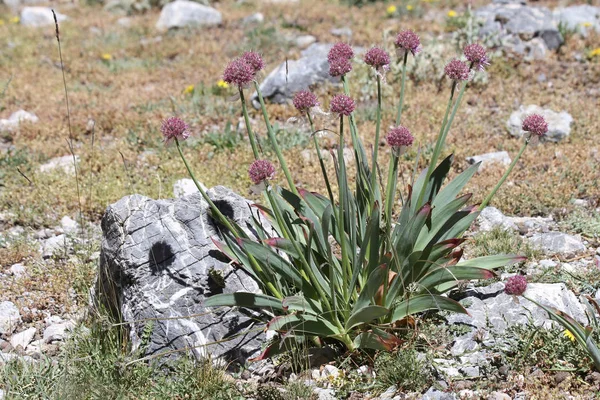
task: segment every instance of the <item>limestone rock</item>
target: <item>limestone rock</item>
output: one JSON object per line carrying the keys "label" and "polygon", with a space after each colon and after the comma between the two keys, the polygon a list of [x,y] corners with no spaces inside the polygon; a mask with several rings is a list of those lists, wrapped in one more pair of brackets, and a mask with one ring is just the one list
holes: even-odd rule
{"label": "limestone rock", "polygon": [[[24,7],[21,12],[20,19],[21,25],[35,27],[41,27],[45,26],[54,25],[54,18],[52,13],[52,9],[47,7]],[[66,16],[55,11],[57,19],[59,23],[66,20],[68,18]]]}
{"label": "limestone rock", "polygon": [[[193,194],[199,192],[193,180],[188,178],[183,178],[185,179],[180,179],[176,181],[173,185],[173,194],[175,198],[177,198]],[[200,182],[201,187],[206,191],[208,189]]]}
{"label": "limestone rock", "polygon": [[5,334],[11,334],[15,329],[21,322],[20,314],[18,308],[12,302],[8,301],[0,302],[0,335]]}
{"label": "limestone rock", "polygon": [[[241,269],[235,268],[213,243],[213,239],[221,241],[218,223],[210,217],[208,205],[198,193],[176,199],[155,200],[139,195],[128,196],[109,206],[102,220],[103,239],[101,249],[99,274],[93,296],[95,304],[100,303],[129,323],[131,341],[135,350],[142,345],[143,337],[147,337],[148,343],[142,350],[146,355],[186,349],[196,357],[212,356],[213,360],[221,358],[243,362],[260,350],[265,336],[256,321],[257,313],[242,309],[206,309],[202,300],[217,293],[260,292],[257,283]],[[216,187],[207,191],[210,197],[225,215],[233,219],[251,235],[251,212],[257,213],[248,201],[224,187]],[[168,356],[177,357],[186,353],[178,352]]]}
{"label": "limestone rock", "polygon": [[[45,173],[53,171],[57,169],[62,169],[66,174],[73,175],[75,174],[75,169],[73,157],[70,155],[59,157],[50,159],[48,162],[39,167],[40,172]],[[75,156],[75,160],[78,164],[79,160],[79,156]]]}
{"label": "limestone rock", "polygon": [[51,343],[57,341],[62,341],[66,339],[68,332],[72,330],[75,326],[74,321],[63,321],[65,322],[56,323],[49,325],[44,331],[43,335],[43,339],[44,343]]}
{"label": "limestone rock", "polygon": [[222,16],[220,12],[214,8],[202,5],[192,1],[182,0],[178,0],[167,4],[162,9],[159,19],[156,24],[156,28],[160,30],[165,30],[177,28],[200,26],[214,26],[222,24]]}
{"label": "limestone rock", "polygon": [[576,5],[573,6],[555,9],[553,15],[555,20],[559,23],[564,24],[566,28],[586,35],[589,30],[595,30],[600,32],[600,7],[589,5]]}
{"label": "limestone rock", "polygon": [[558,142],[564,139],[570,135],[571,127],[573,120],[572,116],[568,113],[564,111],[558,113],[549,109],[544,109],[536,105],[529,105],[527,106],[521,106],[519,110],[512,113],[507,123],[507,127],[511,135],[517,137],[522,137],[525,132],[522,129],[522,122],[527,116],[535,113],[543,116],[548,124],[548,131],[543,139],[547,141]]}
{"label": "limestone rock", "polygon": [[10,115],[9,119],[0,119],[0,133],[5,132],[12,132],[16,130],[19,126],[21,122],[38,123],[39,119],[35,114],[28,112],[24,110],[18,110]]}
{"label": "limestone rock", "polygon": [[510,217],[505,216],[501,211],[494,207],[485,207],[480,214],[477,220],[479,226],[479,230],[485,232],[493,230],[496,227],[501,227],[505,230],[517,230],[517,227]]}
{"label": "limestone rock", "polygon": [[478,172],[482,171],[487,168],[495,164],[498,165],[503,165],[507,166],[511,163],[511,159],[507,151],[500,151],[498,152],[494,152],[473,156],[467,158],[467,162],[470,164],[475,164],[481,161],[481,165],[479,167]]}
{"label": "limestone rock", "polygon": [[533,246],[542,250],[546,254],[553,255],[551,254],[572,255],[586,251],[586,247],[579,238],[562,232],[548,232],[546,233],[537,234],[531,237],[530,241]]}
{"label": "limestone rock", "polygon": [[36,327],[32,327],[28,329],[12,336],[10,340],[10,344],[14,349],[18,349],[20,346],[22,350],[25,350],[35,335],[37,331]]}

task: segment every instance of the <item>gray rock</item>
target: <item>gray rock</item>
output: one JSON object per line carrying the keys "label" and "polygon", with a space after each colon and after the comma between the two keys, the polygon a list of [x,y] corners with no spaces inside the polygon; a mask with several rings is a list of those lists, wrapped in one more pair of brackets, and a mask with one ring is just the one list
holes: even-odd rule
{"label": "gray rock", "polygon": [[[41,27],[45,26],[54,25],[54,18],[52,13],[52,9],[47,7],[24,7],[21,12],[20,17],[20,24],[26,26],[37,27]],[[66,16],[55,11],[57,19],[59,23],[66,20],[68,18]]]}
{"label": "gray rock", "polygon": [[16,349],[20,346],[22,350],[25,350],[29,344],[33,339],[37,331],[36,327],[32,327],[28,329],[12,336],[10,340],[10,343],[13,348]]}
{"label": "gray rock", "polygon": [[28,112],[24,110],[18,110],[10,115],[8,119],[0,119],[0,133],[9,132],[14,132],[19,126],[21,122],[38,123],[39,119],[35,114]]}
{"label": "gray rock", "polygon": [[49,325],[44,331],[43,335],[43,339],[44,343],[51,343],[57,341],[62,341],[66,339],[70,331],[72,331],[76,324],[72,321],[63,321],[65,322],[56,323]]}
{"label": "gray rock", "polygon": [[329,389],[316,387],[313,389],[313,393],[317,395],[317,399],[320,400],[336,400],[339,398],[335,395],[335,391],[333,389]]}
{"label": "gray rock", "polygon": [[[286,103],[295,93],[301,90],[305,90],[311,86],[320,84],[327,81],[332,82],[339,82],[339,79],[333,78],[329,75],[329,65],[327,59],[327,54],[332,45],[316,43],[301,52],[301,58],[297,60],[289,60],[287,64],[283,62],[266,77],[260,86],[261,93],[265,99],[278,104]],[[259,108],[258,95],[255,93],[252,98],[254,107]]]}
{"label": "gray rock", "polygon": [[315,37],[311,35],[302,35],[293,39],[292,41],[297,47],[302,48],[306,48],[311,45],[317,41],[316,37]]}
{"label": "gray rock", "polygon": [[469,157],[466,159],[469,164],[475,164],[481,162],[478,170],[479,172],[495,164],[506,165],[504,166],[510,165],[511,159],[507,151],[500,151],[498,152],[493,152]]}
{"label": "gray rock", "polygon": [[5,334],[11,334],[21,322],[21,317],[18,308],[12,302],[8,301],[0,302],[0,335]]}
{"label": "gray rock", "polygon": [[505,230],[517,230],[517,225],[513,222],[512,218],[505,216],[501,211],[494,207],[485,207],[477,218],[477,222],[479,226],[479,230],[485,232],[490,231],[497,227],[501,227]]}
{"label": "gray rock", "polygon": [[379,397],[380,400],[388,399],[392,399],[398,390],[396,386],[394,385],[392,385],[383,392]]}
{"label": "gray rock", "polygon": [[9,271],[14,277],[18,279],[19,278],[23,275],[25,274],[26,270],[25,266],[23,264],[19,263],[12,265],[9,270]]}
{"label": "gray rock", "polygon": [[573,120],[572,116],[568,113],[564,111],[558,113],[548,109],[544,109],[535,105],[530,105],[528,106],[521,106],[519,110],[512,113],[507,123],[507,129],[512,136],[518,137],[522,137],[525,132],[522,129],[522,122],[527,116],[535,113],[543,116],[548,124],[548,131],[543,139],[549,141],[558,142],[564,139],[570,135],[571,127]]}
{"label": "gray rock", "polygon": [[[48,162],[40,166],[39,170],[43,173],[51,172],[57,169],[62,169],[66,174],[73,175],[75,174],[75,169],[73,157],[70,155],[59,157],[50,159]],[[75,161],[79,164],[79,156],[75,156]]]}
{"label": "gray rock", "polygon": [[349,39],[351,38],[353,33],[351,29],[348,27],[344,27],[340,28],[334,28],[330,30],[330,33],[335,36],[340,37],[344,37]]}
{"label": "gray rock", "polygon": [[549,49],[553,50],[559,47],[564,41],[553,18],[551,11],[544,7],[531,7],[523,4],[511,2],[512,3],[495,3],[487,5],[475,11],[475,15],[478,19],[483,20],[484,29],[479,33],[485,35],[496,34],[502,37],[508,34],[515,35],[526,41],[530,40],[536,37],[542,38]]}
{"label": "gray rock", "polygon": [[66,252],[68,247],[68,243],[66,235],[61,234],[41,241],[42,253],[42,258],[49,258],[56,255],[60,252]]}
{"label": "gray rock", "polygon": [[595,30],[600,32],[600,7],[597,7],[589,5],[577,5],[568,7],[560,8],[555,9],[553,13],[554,18],[557,23],[562,23],[567,29],[575,31],[585,35],[587,34],[588,30]]}
{"label": "gray rock", "polygon": [[258,24],[263,23],[265,18],[263,14],[259,12],[258,12],[245,17],[242,21],[242,23],[247,25],[254,24]]}
{"label": "gray rock", "polygon": [[562,232],[548,232],[546,233],[536,234],[530,238],[530,243],[535,247],[541,249],[545,254],[554,255],[552,254],[571,255],[580,253],[586,250],[586,247],[579,238]]}
{"label": "gray rock", "polygon": [[[474,328],[473,332],[456,339],[454,344],[451,353],[456,356],[476,349],[478,345],[472,336],[478,331],[501,334],[510,326],[518,324],[522,325],[531,322],[536,326],[551,327],[552,323],[546,312],[536,305],[523,297],[517,297],[504,293],[504,283],[499,282],[490,286],[473,289],[467,292],[467,297],[460,301],[471,315],[459,314],[453,314],[448,317],[448,322],[452,324],[461,324],[470,326]],[[575,295],[562,283],[550,284],[530,283],[524,295],[543,305],[555,308],[566,313],[582,323],[586,321],[584,308]],[[484,334],[484,344],[486,343]]]}
{"label": "gray rock", "polygon": [[[202,305],[203,299],[217,293],[259,292],[259,286],[242,269],[234,268],[214,244],[212,239],[219,240],[218,225],[208,214],[208,206],[198,193],[177,199],[155,200],[139,195],[128,196],[108,207],[101,224],[103,233],[99,273],[93,297],[96,304],[101,304],[129,323],[131,341],[134,349],[141,347],[145,331],[149,330],[148,342],[143,351],[146,355],[159,355],[164,352],[188,349],[196,358],[211,355],[214,360],[221,358],[243,362],[259,351],[265,337],[256,321],[257,314],[246,310],[223,308],[209,310]],[[224,214],[232,218],[242,227],[248,227],[251,219],[251,203],[224,187],[209,189],[208,194]],[[186,353],[176,352],[168,357],[177,357]],[[230,336],[230,341],[222,341]]]}
{"label": "gray rock", "polygon": [[15,353],[0,353],[0,367],[10,362],[17,360],[28,363],[34,362],[34,359],[28,356],[21,356]]}
{"label": "gray rock", "polygon": [[4,390],[0,389],[0,400],[3,400],[5,396],[5,394]]}
{"label": "gray rock", "polygon": [[[176,181],[173,185],[173,197],[177,198],[197,193],[199,192],[193,180],[188,178],[183,178],[185,179],[180,179]],[[199,182],[202,189],[206,191],[207,189],[203,184]]]}
{"label": "gray rock", "polygon": [[422,400],[455,400],[457,399],[456,394],[452,393],[446,393],[438,390],[433,387],[432,387],[424,394],[423,395]]}
{"label": "gray rock", "polygon": [[60,221],[60,226],[64,234],[76,234],[79,228],[79,224],[74,220],[68,216],[64,216]]}
{"label": "gray rock", "polygon": [[156,24],[156,28],[160,30],[165,30],[177,28],[200,26],[216,26],[222,23],[222,14],[214,8],[202,5],[192,1],[182,0],[178,0],[167,4],[162,9],[159,19]]}

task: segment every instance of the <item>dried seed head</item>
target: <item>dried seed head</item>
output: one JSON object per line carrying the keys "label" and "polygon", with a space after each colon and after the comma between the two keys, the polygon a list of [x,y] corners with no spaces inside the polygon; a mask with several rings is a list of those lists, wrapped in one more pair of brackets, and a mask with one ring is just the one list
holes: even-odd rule
{"label": "dried seed head", "polygon": [[537,114],[533,114],[526,117],[523,122],[522,126],[522,130],[540,136],[540,137],[544,135],[548,132],[548,125],[543,116]]}
{"label": "dried seed head", "polygon": [[342,42],[337,42],[339,43],[334,44],[330,50],[328,54],[328,59],[329,63],[340,58],[343,59],[349,60],[354,57],[354,52],[351,46],[346,43]]}
{"label": "dried seed head", "polygon": [[189,128],[187,124],[181,119],[177,117],[169,117],[163,121],[160,129],[164,139],[164,142],[167,144],[174,140],[174,139],[183,140],[187,139],[189,136]]}
{"label": "dried seed head", "polygon": [[233,84],[241,88],[247,86],[254,79],[255,73],[254,67],[242,58],[238,58],[229,62],[224,71],[223,75],[223,79],[226,83]]}
{"label": "dried seed head", "polygon": [[275,168],[272,163],[267,160],[255,160],[249,168],[249,176],[253,183],[256,185],[260,184],[265,181],[270,180],[274,177],[275,173]]}
{"label": "dried seed head", "polygon": [[414,142],[414,138],[409,129],[405,127],[400,125],[391,129],[386,137],[388,145],[392,147],[397,149],[403,147],[411,146]]}
{"label": "dried seed head", "polygon": [[355,107],[355,102],[349,97],[343,94],[333,96],[330,107],[331,112],[335,113],[341,116],[348,116],[354,111]]}
{"label": "dried seed head", "polygon": [[255,74],[262,70],[263,69],[265,65],[263,60],[261,56],[256,52],[249,51],[247,52],[246,52],[242,55],[241,59],[248,63],[253,69]]}
{"label": "dried seed head", "polygon": [[454,59],[446,65],[444,70],[446,75],[451,79],[455,81],[464,81],[469,79],[470,71],[469,67],[466,63],[458,59]]}
{"label": "dried seed head", "polygon": [[468,61],[472,63],[475,68],[484,71],[485,66],[489,65],[489,59],[487,56],[486,49],[482,45],[478,44],[470,44],[465,47],[463,52]]}
{"label": "dried seed head", "polygon": [[390,63],[390,57],[388,53],[382,49],[377,47],[373,47],[367,51],[364,57],[364,60],[366,64],[371,66],[377,70],[380,70],[387,67]]}
{"label": "dried seed head", "polygon": [[521,275],[516,275],[509,278],[505,284],[505,293],[512,295],[522,295],[526,291],[527,287],[527,281],[525,277]]}
{"label": "dried seed head", "polygon": [[414,31],[410,30],[402,30],[397,36],[395,41],[395,45],[398,50],[402,51],[402,53],[407,52],[411,52],[415,56],[421,50],[421,46],[419,37]]}
{"label": "dried seed head", "polygon": [[293,103],[296,109],[301,112],[304,113],[310,110],[310,109],[319,105],[316,95],[311,92],[307,90],[305,91],[300,91],[295,94],[293,99]]}

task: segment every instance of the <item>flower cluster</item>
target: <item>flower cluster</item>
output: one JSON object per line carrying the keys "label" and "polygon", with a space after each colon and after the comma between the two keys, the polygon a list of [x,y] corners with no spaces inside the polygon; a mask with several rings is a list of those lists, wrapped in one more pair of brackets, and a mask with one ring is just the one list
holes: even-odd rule
{"label": "flower cluster", "polygon": [[303,113],[308,112],[310,109],[319,105],[316,95],[311,92],[307,90],[298,92],[294,95],[293,102],[295,108],[299,111]]}
{"label": "flower cluster", "polygon": [[328,54],[328,61],[330,66],[329,73],[332,77],[342,76],[346,74],[352,70],[351,60],[354,56],[354,52],[350,45],[342,42],[338,42],[331,48]]}
{"label": "flower cluster", "polygon": [[343,94],[339,94],[332,98],[330,108],[331,112],[335,113],[341,116],[348,116],[354,111],[355,107],[355,103],[352,98]]}
{"label": "flower cluster", "polygon": [[510,277],[507,281],[505,285],[505,293],[512,295],[522,295],[526,291],[527,287],[527,281],[525,277],[521,275],[517,275]]}
{"label": "flower cluster", "polygon": [[188,125],[181,119],[177,117],[170,117],[163,121],[160,129],[164,139],[164,143],[168,144],[174,140],[184,140],[188,138],[190,134]]}
{"label": "flower cluster", "polygon": [[454,81],[465,81],[469,79],[470,74],[470,70],[468,65],[464,62],[458,59],[454,59],[448,63],[445,67],[444,71],[446,76]]}
{"label": "flower cluster", "polygon": [[248,172],[250,178],[255,185],[259,185],[265,181],[273,179],[275,172],[275,168],[272,163],[267,160],[255,160],[251,165]]}
{"label": "flower cluster", "polygon": [[242,56],[231,61],[226,67],[223,74],[223,81],[229,84],[233,84],[241,88],[246,86],[255,79],[257,73],[264,68],[264,62],[259,54],[255,52],[245,52]]}
{"label": "flower cluster", "polygon": [[410,30],[402,30],[397,36],[395,41],[395,45],[397,49],[399,56],[403,56],[407,52],[411,52],[414,57],[421,49],[421,45],[419,37],[414,31]]}
{"label": "flower cluster", "polygon": [[537,114],[533,114],[526,117],[523,122],[522,126],[522,130],[536,135],[540,137],[544,135],[548,132],[548,125],[543,116]]}
{"label": "flower cluster", "polygon": [[482,71],[484,70],[485,66],[489,65],[489,60],[485,48],[479,44],[470,44],[465,47],[463,53],[467,60],[471,63],[473,67]]}
{"label": "flower cluster", "polygon": [[387,52],[382,49],[378,47],[373,47],[367,51],[364,57],[364,60],[366,64],[371,66],[379,72],[383,69],[387,69],[390,63],[390,57]]}
{"label": "flower cluster", "polygon": [[391,129],[386,137],[388,145],[395,149],[402,149],[400,148],[411,146],[414,141],[414,138],[409,129],[405,127],[400,125]]}

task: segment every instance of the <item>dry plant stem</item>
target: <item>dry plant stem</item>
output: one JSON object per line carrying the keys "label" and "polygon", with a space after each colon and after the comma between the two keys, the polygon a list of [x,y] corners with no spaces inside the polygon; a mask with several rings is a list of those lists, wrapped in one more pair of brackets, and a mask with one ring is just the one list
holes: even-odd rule
{"label": "dry plant stem", "polygon": [[406,74],[406,70],[408,55],[408,51],[405,51],[403,62],[402,75],[401,84],[400,99],[397,112],[396,123],[397,127],[399,124],[400,126],[403,107],[405,88]]}
{"label": "dry plant stem", "polygon": [[527,147],[529,143],[529,139],[526,139],[520,150],[518,154],[512,162],[507,170],[491,192],[487,196],[478,209],[481,211],[488,205],[491,200],[510,174],[519,160],[522,155]]}
{"label": "dry plant stem", "polygon": [[329,181],[327,177],[327,173],[325,165],[323,158],[321,154],[321,150],[316,136],[316,132],[314,127],[314,123],[309,111],[306,112],[309,121],[312,134],[313,140],[323,175],[330,200],[332,205],[334,204],[334,199],[332,190]]}
{"label": "dry plant stem", "polygon": [[[216,216],[219,221],[233,234],[237,237],[239,237],[239,233],[224,215],[220,211],[208,196],[195,177],[183,153],[179,142],[177,138],[174,139],[180,156],[192,180],[204,199],[209,205],[214,217]],[[265,285],[275,297],[279,298],[283,298],[283,297],[270,281],[265,280]],[[248,253],[248,257],[255,266],[255,268],[259,275],[262,275],[262,269],[251,255]]]}
{"label": "dry plant stem", "polygon": [[75,174],[76,186],[79,208],[79,216],[82,239],[83,239],[85,234],[83,216],[83,208],[81,199],[79,179],[79,174],[76,156],[74,152],[73,143],[74,139],[72,129],[69,100],[63,60],[58,21],[54,10],[52,10],[55,26],[55,35],[57,40],[63,83],[67,113],[67,118],[69,134],[68,146],[73,159],[74,170]]}
{"label": "dry plant stem", "polygon": [[269,139],[275,151],[277,157],[279,161],[281,167],[287,180],[291,190],[294,194],[299,195],[299,194],[295,185],[292,177],[287,166],[285,159],[282,154],[271,125],[269,119],[265,104],[257,81],[254,81],[255,88],[258,96],[265,124],[267,128]]}
{"label": "dry plant stem", "polygon": [[242,106],[242,110],[245,122],[246,128],[249,138],[253,153],[255,159],[257,160],[260,158],[258,148],[256,141],[256,138],[253,132],[251,127],[244,95],[243,90],[240,86],[239,89],[240,98]]}
{"label": "dry plant stem", "polygon": [[[375,139],[373,151],[373,155],[371,173],[371,187],[375,190],[377,183],[377,166],[378,152],[380,137],[380,130],[382,114],[382,101],[381,80],[381,76],[377,73],[377,85],[378,101],[377,105],[376,126]],[[375,201],[375,196],[371,196],[371,208],[373,208]]]}

